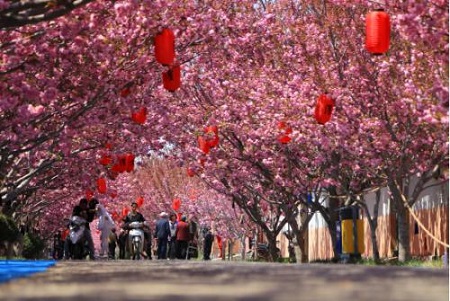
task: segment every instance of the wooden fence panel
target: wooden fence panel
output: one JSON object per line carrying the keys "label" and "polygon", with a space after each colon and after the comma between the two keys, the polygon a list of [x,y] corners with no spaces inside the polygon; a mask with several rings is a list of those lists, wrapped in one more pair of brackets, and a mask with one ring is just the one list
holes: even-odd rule
{"label": "wooden fence panel", "polygon": [[[448,244],[449,242],[449,208],[446,206],[441,206],[414,212],[427,229],[438,239]],[[428,256],[433,255],[442,256],[444,252],[444,247],[428,236],[420,227],[417,232],[414,219],[410,215],[410,233],[411,255],[417,257]],[[309,260],[312,261],[332,259],[333,255],[333,249],[331,244],[331,240],[328,228],[322,227],[320,228],[313,228],[309,229]],[[393,252],[396,248],[395,243],[395,237],[396,233],[395,224],[395,218],[391,215],[378,217],[377,237],[379,252],[381,258],[388,258],[394,256]],[[364,233],[365,251],[362,257],[373,257],[373,252],[368,221],[364,219]]]}

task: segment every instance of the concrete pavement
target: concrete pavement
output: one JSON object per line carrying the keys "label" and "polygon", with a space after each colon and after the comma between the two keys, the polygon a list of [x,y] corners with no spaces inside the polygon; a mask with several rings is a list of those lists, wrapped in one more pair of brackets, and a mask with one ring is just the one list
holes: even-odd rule
{"label": "concrete pavement", "polygon": [[403,267],[376,267],[356,265],[320,264],[297,265],[274,263],[177,261],[154,261],[107,261],[61,262],[46,272],[0,285],[0,300],[14,301],[19,300],[93,300],[98,301],[131,300],[194,301],[226,300],[259,301],[266,300],[281,301],[285,300],[356,301],[394,301],[398,300],[419,301],[427,300],[440,301],[449,301],[449,269],[434,269]]}

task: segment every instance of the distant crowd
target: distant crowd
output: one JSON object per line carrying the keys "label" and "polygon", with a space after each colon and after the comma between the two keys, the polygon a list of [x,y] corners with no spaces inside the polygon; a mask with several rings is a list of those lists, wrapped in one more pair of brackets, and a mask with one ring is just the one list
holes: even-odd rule
{"label": "distant crowd", "polygon": [[[59,231],[55,234],[53,244],[53,258],[58,259],[85,259],[96,260],[94,244],[91,231],[91,223],[98,217],[97,229],[100,233],[101,246],[99,252],[100,258],[119,259],[143,259],[152,260],[153,258],[161,260],[167,259],[172,260],[177,259],[184,260],[198,257],[199,238],[203,239],[203,260],[210,260],[214,236],[209,226],[200,230],[198,223],[193,215],[188,216],[182,215],[178,220],[176,214],[160,213],[153,232],[143,215],[138,210],[138,206],[136,202],[131,203],[131,211],[123,218],[123,222],[118,232],[110,215],[96,198],[89,200],[82,198],[72,211],[71,218],[67,221],[64,231]],[[139,243],[139,249],[135,249],[136,232]],[[117,248],[119,252],[116,254]]]}

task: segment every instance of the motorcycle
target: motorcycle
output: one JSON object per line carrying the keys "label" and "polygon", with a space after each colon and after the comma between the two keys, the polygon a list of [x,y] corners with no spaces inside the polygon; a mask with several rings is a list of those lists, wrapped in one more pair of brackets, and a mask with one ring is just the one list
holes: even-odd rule
{"label": "motorcycle", "polygon": [[141,253],[142,247],[144,243],[144,233],[143,228],[146,224],[146,222],[132,222],[128,225],[129,231],[129,239],[131,242],[131,247],[130,245],[132,258],[134,260],[140,260],[141,258]]}
{"label": "motorcycle", "polygon": [[69,234],[68,239],[70,239],[71,245],[71,255],[73,259],[83,259],[90,253],[87,246],[87,242],[84,236],[84,232],[86,228],[86,220],[78,216],[73,216],[70,221],[69,226]]}

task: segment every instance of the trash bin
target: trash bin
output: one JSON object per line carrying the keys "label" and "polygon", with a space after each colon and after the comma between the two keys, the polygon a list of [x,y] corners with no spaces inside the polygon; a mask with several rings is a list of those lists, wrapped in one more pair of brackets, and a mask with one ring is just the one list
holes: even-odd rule
{"label": "trash bin", "polygon": [[339,210],[339,215],[341,223],[342,255],[353,258],[360,258],[365,249],[364,240],[364,227],[363,220],[359,218],[359,212],[358,207],[354,206],[344,207]]}

